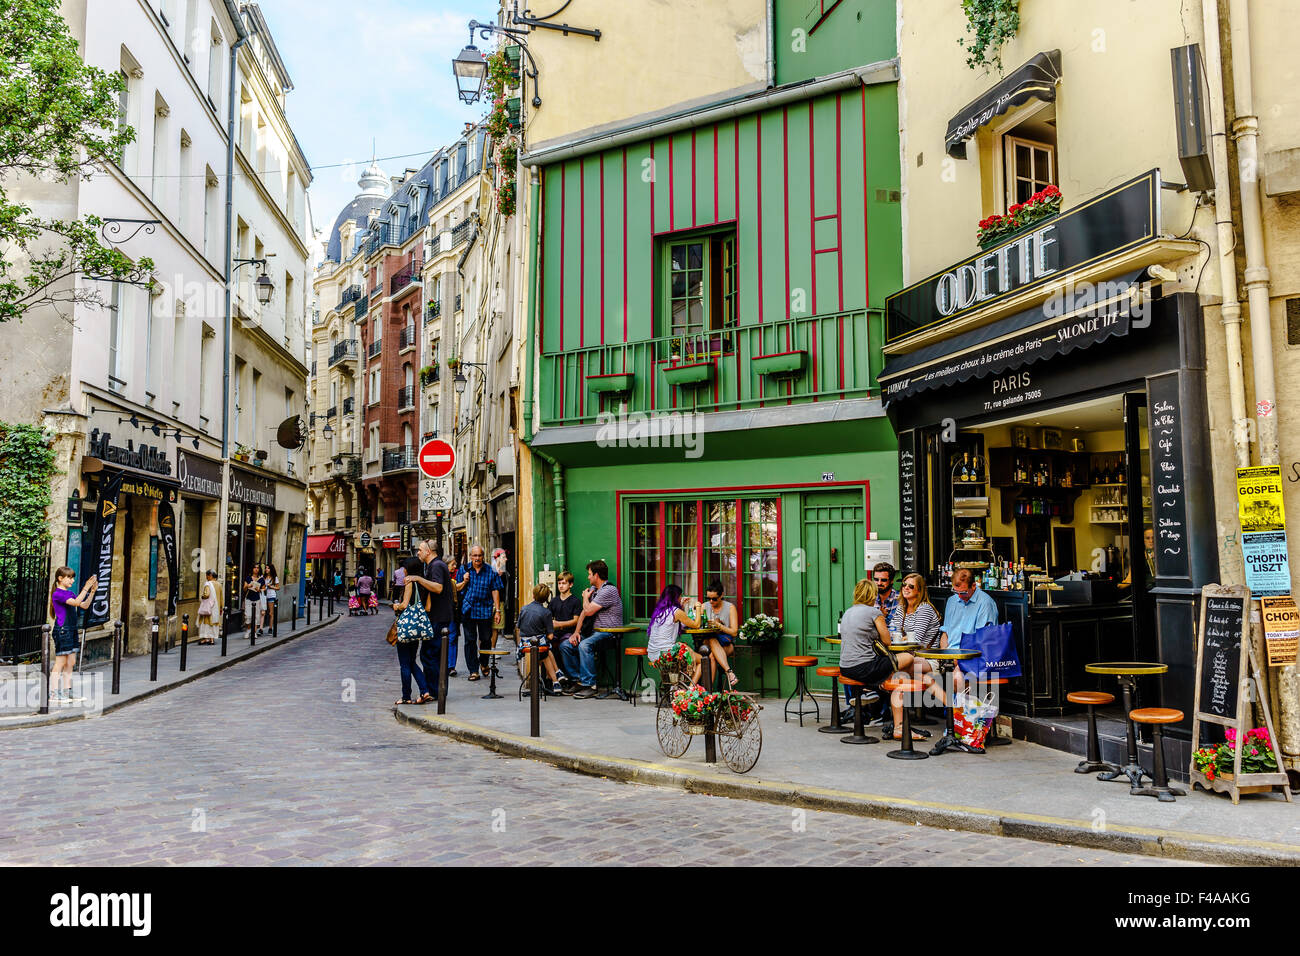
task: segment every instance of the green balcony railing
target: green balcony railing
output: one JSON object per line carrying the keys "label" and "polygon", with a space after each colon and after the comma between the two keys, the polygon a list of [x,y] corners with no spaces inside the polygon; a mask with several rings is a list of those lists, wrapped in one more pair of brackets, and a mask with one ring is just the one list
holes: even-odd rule
{"label": "green balcony railing", "polygon": [[878,394],[877,375],[882,367],[883,310],[869,310],[805,317],[698,333],[595,346],[541,356],[541,410],[543,426],[592,423],[603,409],[615,410],[625,401],[628,411],[651,412],[687,411],[710,412],[767,405],[871,397]]}

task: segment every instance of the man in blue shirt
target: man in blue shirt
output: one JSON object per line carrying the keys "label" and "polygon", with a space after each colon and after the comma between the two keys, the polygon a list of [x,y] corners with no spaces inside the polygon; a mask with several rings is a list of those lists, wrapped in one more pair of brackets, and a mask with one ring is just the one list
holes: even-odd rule
{"label": "man in blue shirt", "polygon": [[[954,592],[945,605],[943,622],[940,628],[940,649],[954,650],[963,648],[963,640],[983,626],[998,623],[998,611],[995,603],[989,595],[976,587],[973,572],[967,568],[959,568],[953,573],[952,586]],[[959,665],[954,675],[958,691],[965,689]]]}
{"label": "man in blue shirt", "polygon": [[[476,543],[470,550],[470,565],[460,571],[460,580],[464,581],[462,599],[462,625],[465,635],[466,662],[470,672],[469,681],[478,680],[475,670],[480,668],[479,650],[491,649],[496,641],[492,622],[500,616],[500,600],[504,585],[499,575],[484,560],[484,548]],[[488,664],[481,663],[483,677],[488,675]]]}

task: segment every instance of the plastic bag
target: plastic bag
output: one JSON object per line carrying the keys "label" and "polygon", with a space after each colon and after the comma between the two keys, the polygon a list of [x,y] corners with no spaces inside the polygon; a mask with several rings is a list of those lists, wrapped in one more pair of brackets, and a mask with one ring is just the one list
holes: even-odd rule
{"label": "plastic bag", "polygon": [[991,690],[983,699],[967,694],[959,694],[954,697],[954,708],[953,718],[955,731],[964,744],[977,748],[983,748],[985,740],[998,714],[998,708]]}

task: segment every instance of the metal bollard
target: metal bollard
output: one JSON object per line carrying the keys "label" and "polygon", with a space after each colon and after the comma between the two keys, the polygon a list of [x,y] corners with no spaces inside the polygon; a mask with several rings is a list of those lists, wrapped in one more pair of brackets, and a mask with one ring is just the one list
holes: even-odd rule
{"label": "metal bollard", "polygon": [[189,616],[187,613],[182,615],[181,630],[180,657],[179,669],[182,673],[186,670],[188,638],[189,632]]}
{"label": "metal bollard", "polygon": [[278,600],[269,604],[271,620],[271,636],[273,639],[278,637]]}
{"label": "metal bollard", "polygon": [[228,604],[224,611],[223,615],[221,631],[221,657],[227,656],[227,644],[229,629],[229,625],[230,609]]}
{"label": "metal bollard", "polygon": [[41,705],[38,710],[38,714],[49,714],[49,702],[51,694],[50,681],[50,652],[51,627],[48,623],[41,626],[41,661],[42,689]]}
{"label": "metal bollard", "polygon": [[150,681],[153,682],[157,680],[159,642],[159,618],[156,616],[150,618],[150,640],[151,644],[150,655]]}
{"label": "metal bollard", "polygon": [[448,683],[448,673],[449,651],[451,639],[450,625],[437,625],[445,628],[440,646],[439,659],[439,682],[437,702],[437,715],[445,714]]}
{"label": "metal bollard", "polygon": [[292,608],[293,614],[291,624],[291,630],[296,630],[296,625],[298,614],[298,601],[295,596],[292,600]]}
{"label": "metal bollard", "polygon": [[311,616],[312,602],[310,598],[306,602],[306,625],[309,626],[311,625]]}
{"label": "metal bollard", "polygon": [[541,695],[539,675],[540,667],[539,655],[540,643],[538,638],[529,638],[530,650],[530,677],[529,681],[531,698],[530,699],[530,737],[540,737],[540,699]]}
{"label": "metal bollard", "polygon": [[[714,726],[714,716],[709,716],[706,720],[706,732],[704,736],[706,763],[712,764],[717,762],[716,749],[716,737],[713,732]],[[708,692],[712,692],[715,684],[714,662],[710,649],[706,646],[703,652],[707,677],[704,684]]]}
{"label": "metal bollard", "polygon": [[334,595],[332,590],[328,598],[328,612],[331,617],[334,613]]}
{"label": "metal bollard", "polygon": [[120,683],[122,648],[122,623],[119,619],[114,622],[111,692],[115,695],[120,693]]}
{"label": "metal bollard", "polygon": [[256,642],[258,619],[258,613],[257,609],[258,605],[254,602],[254,611],[251,617],[251,621],[249,627],[249,634],[250,646],[255,646]]}

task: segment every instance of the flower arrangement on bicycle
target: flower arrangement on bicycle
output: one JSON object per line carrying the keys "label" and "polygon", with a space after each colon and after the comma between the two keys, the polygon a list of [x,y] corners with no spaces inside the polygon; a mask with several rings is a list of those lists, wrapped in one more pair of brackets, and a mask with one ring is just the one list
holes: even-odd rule
{"label": "flower arrangement on bicycle", "polygon": [[673,694],[672,709],[678,719],[691,723],[702,723],[715,713],[721,699],[722,695],[716,692],[708,692],[698,686],[687,689],[679,689]]}
{"label": "flower arrangement on bicycle", "polygon": [[678,642],[662,652],[651,664],[661,670],[666,668],[681,669],[690,665],[691,661],[690,651],[685,644]]}

